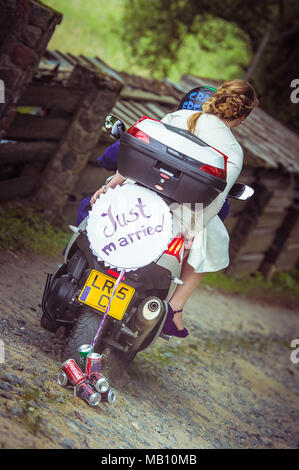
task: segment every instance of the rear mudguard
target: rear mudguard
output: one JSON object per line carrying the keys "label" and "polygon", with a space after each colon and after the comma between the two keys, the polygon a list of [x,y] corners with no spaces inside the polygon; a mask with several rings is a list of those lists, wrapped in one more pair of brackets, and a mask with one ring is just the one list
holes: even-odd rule
{"label": "rear mudguard", "polygon": [[47,296],[53,282],[56,278],[63,274],[66,270],[66,265],[64,264],[60,264],[53,275],[48,273],[43,294],[42,301],[42,310],[44,314],[49,321],[53,321],[55,320],[48,311],[46,307]]}
{"label": "rear mudguard", "polygon": [[[76,233],[73,233],[73,234],[70,239],[66,248],[64,256],[64,262],[67,263],[69,256],[70,251],[72,247],[76,241],[79,236],[80,236],[80,232]],[[85,230],[87,225],[87,221],[88,217],[84,218],[78,227],[78,228],[83,231]]]}

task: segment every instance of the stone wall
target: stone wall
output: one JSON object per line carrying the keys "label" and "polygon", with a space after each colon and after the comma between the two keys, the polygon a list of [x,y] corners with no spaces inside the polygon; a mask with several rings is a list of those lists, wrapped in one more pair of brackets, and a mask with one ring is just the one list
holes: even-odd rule
{"label": "stone wall", "polygon": [[57,150],[51,157],[42,175],[41,184],[36,196],[37,201],[44,206],[48,219],[55,223],[63,222],[64,207],[80,173],[82,172],[95,148],[100,137],[106,116],[110,112],[118,98],[123,84],[114,78],[100,72],[96,67],[76,65],[68,81],[68,85],[71,89],[83,90],[82,97],[71,119],[67,128],[59,142]]}
{"label": "stone wall", "polygon": [[38,1],[28,0],[0,0],[0,79],[4,82],[6,101],[11,97],[11,103],[7,103],[8,107],[0,103],[0,140],[4,135],[11,124],[15,115],[15,109],[14,105],[18,100],[25,88],[31,81],[57,24],[61,22],[62,18],[61,14]]}

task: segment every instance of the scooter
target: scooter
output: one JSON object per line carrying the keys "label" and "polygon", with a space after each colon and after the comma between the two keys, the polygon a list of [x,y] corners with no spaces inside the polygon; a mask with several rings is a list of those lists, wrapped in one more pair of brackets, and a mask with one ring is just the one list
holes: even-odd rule
{"label": "scooter", "polygon": [[[131,362],[138,353],[149,347],[160,338],[168,341],[171,337],[162,333],[166,315],[166,302],[172,295],[177,285],[184,283],[179,279],[184,256],[184,237],[179,234],[172,239],[167,249],[158,259],[146,266],[132,271],[126,272],[115,293],[115,301],[117,307],[109,311],[94,347],[94,351],[104,354],[107,368],[113,368],[113,364],[125,364]],[[61,360],[72,358],[79,361],[78,348],[83,344],[89,344],[93,341],[103,317],[112,291],[119,275],[117,271],[106,266],[92,252],[86,230],[88,218],[85,218],[78,227],[69,226],[73,233],[65,251],[63,264],[59,265],[54,274],[48,274],[43,294],[41,326],[54,333],[63,326],[65,334]],[[116,138],[121,138],[126,132],[124,125],[117,117],[109,115],[106,120],[105,128]],[[230,191],[230,196],[236,199],[246,200],[253,195],[253,189],[237,182]],[[162,174],[171,179],[168,163],[167,169],[163,168]],[[173,202],[172,198],[159,194],[167,202]],[[85,298],[82,294],[86,288],[90,294]],[[180,143],[173,151],[180,152]],[[184,134],[185,139],[190,137]],[[192,134],[192,144],[194,139]]]}

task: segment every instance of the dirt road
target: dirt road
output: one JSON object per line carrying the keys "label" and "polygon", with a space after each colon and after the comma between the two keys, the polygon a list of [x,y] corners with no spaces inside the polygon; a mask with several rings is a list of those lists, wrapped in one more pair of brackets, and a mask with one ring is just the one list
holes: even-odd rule
{"label": "dirt road", "polygon": [[94,409],[56,383],[55,376],[60,364],[59,341],[53,334],[41,329],[39,324],[41,313],[40,303],[46,272],[52,272],[60,259],[47,259],[43,257],[5,255],[0,256],[1,279],[0,284],[0,336],[5,346],[5,363],[0,365],[0,448],[58,448],[139,449],[266,448],[299,448],[299,365],[290,361],[290,342],[299,336],[299,312],[253,302],[243,298],[221,293],[209,288],[198,289],[185,309],[185,324],[191,333],[187,339],[173,339],[168,343],[160,339],[154,347],[139,355],[122,378],[112,383],[118,394],[114,406],[102,405]]}

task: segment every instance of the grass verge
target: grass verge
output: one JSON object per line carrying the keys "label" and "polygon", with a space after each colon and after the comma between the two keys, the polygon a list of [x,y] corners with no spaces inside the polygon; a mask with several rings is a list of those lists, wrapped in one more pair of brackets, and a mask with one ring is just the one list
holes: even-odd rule
{"label": "grass verge", "polygon": [[292,308],[297,308],[299,304],[299,270],[289,272],[277,271],[274,275],[271,280],[267,280],[258,272],[251,274],[246,273],[239,277],[230,277],[221,272],[211,273],[207,273],[201,282],[201,284],[224,291],[239,294],[257,300],[259,300]]}
{"label": "grass verge", "polygon": [[44,217],[42,208],[32,203],[26,202],[15,201],[6,203],[0,205],[0,249],[15,252],[30,252],[52,256],[56,255],[62,251],[70,238],[70,234],[57,227],[53,227]]}

